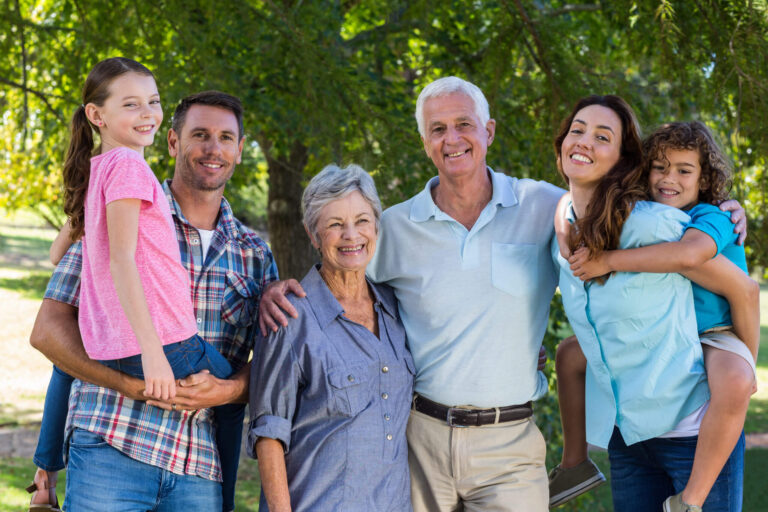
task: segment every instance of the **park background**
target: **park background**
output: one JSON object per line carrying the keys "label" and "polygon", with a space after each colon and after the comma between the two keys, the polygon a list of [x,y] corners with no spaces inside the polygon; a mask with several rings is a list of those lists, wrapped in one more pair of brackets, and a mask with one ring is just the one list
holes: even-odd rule
{"label": "park background", "polygon": [[[137,59],[155,72],[165,114],[165,124],[146,156],[160,180],[173,172],[164,139],[173,109],[182,96],[205,89],[219,89],[239,96],[245,104],[246,151],[226,192],[236,215],[269,239],[283,277],[302,277],[314,256],[300,223],[299,200],[303,185],[328,162],[359,163],[373,174],[385,205],[395,204],[418,192],[436,171],[422,150],[413,114],[418,91],[435,78],[455,74],[478,84],[485,93],[497,125],[496,139],[488,152],[488,165],[515,176],[542,179],[563,186],[555,170],[552,140],[560,121],[579,97],[593,93],[622,95],[635,108],[645,133],[668,120],[703,120],[719,138],[736,168],[732,195],[744,205],[750,219],[746,253],[755,278],[764,279],[768,253],[766,150],[768,143],[764,130],[768,116],[768,5],[766,0],[671,0],[574,2],[521,0],[443,2],[419,0],[249,0],[212,3],[198,0],[144,0],[97,2],[90,0],[6,0],[0,4],[0,349],[0,443],[9,446],[8,455],[20,454],[39,420],[51,364],[28,346],[28,335],[52,267],[47,262],[47,248],[62,220],[61,173],[71,116],[80,101],[80,89],[91,66],[103,58],[119,55]],[[751,433],[768,433],[768,287],[762,286],[762,345],[759,361],[759,390],[753,399],[745,430]],[[6,456],[0,459],[0,511],[19,510],[28,500],[22,488],[32,479],[33,467],[29,458]],[[768,451],[752,447],[746,457],[745,512],[768,510]],[[559,457],[560,436],[557,406],[553,393],[536,405],[537,419],[549,443],[549,468]],[[257,510],[258,476],[254,461],[243,462],[238,488],[242,510]],[[545,342],[551,358],[557,342],[569,331],[556,297]],[[608,486],[560,510],[611,511]],[[603,470],[609,469],[604,454],[595,454]],[[552,390],[556,383],[551,360],[548,370]]]}

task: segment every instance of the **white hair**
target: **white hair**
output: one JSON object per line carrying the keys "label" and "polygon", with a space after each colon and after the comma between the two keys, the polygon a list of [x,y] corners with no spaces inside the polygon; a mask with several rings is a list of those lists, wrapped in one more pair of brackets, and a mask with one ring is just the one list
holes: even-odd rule
{"label": "white hair", "polygon": [[373,179],[363,168],[353,163],[341,169],[337,164],[329,164],[322,169],[320,173],[313,177],[303,192],[302,201],[303,224],[315,239],[318,239],[317,226],[322,208],[328,204],[357,190],[370,205],[374,213],[376,229],[378,230],[382,209]]}
{"label": "white hair", "polygon": [[423,109],[424,105],[428,99],[447,95],[453,93],[460,93],[466,95],[473,101],[475,108],[475,112],[484,127],[490,119],[489,107],[488,102],[482,91],[475,85],[470,82],[454,76],[450,76],[435,80],[426,86],[419,95],[416,105],[415,116],[417,121],[419,134],[423,139],[425,136],[425,130],[423,114]]}

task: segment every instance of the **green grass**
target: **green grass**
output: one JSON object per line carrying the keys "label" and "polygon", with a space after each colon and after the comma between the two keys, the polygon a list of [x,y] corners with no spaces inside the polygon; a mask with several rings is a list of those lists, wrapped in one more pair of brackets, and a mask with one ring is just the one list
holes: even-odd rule
{"label": "green grass", "polygon": [[[31,496],[25,492],[25,487],[31,483],[35,471],[35,467],[30,459],[20,458],[6,458],[0,460],[0,512],[17,512],[21,510],[25,510]],[[236,491],[236,501],[238,510],[253,512],[258,511],[260,484],[256,461],[242,459],[238,476]],[[62,470],[59,474],[57,489],[59,500],[63,504],[65,486],[66,472]]]}
{"label": "green grass", "polygon": [[745,424],[745,431],[748,433],[757,433],[768,432],[768,285],[763,285],[761,288],[760,300],[761,304],[761,327],[760,348],[757,361],[757,371],[758,389],[751,399]]}

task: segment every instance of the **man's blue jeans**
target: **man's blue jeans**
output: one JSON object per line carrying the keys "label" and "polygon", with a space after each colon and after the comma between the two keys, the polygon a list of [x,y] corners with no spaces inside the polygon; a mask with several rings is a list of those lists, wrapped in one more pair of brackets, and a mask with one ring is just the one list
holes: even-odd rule
{"label": "man's blue jeans", "polygon": [[[34,460],[37,467],[50,471],[57,471],[64,468],[62,455],[64,431],[68,410],[68,399],[73,378],[54,366],[46,397],[43,419]],[[224,512],[234,510],[234,499],[242,436],[245,404],[227,404],[213,408],[216,425],[216,438],[221,464],[224,494]],[[229,362],[211,345],[198,336],[194,336],[188,340],[164,346],[164,351],[176,378],[182,378],[206,369],[219,378],[227,378],[233,372]],[[141,355],[116,360],[100,361],[104,365],[142,379]]]}
{"label": "man's blue jeans", "polygon": [[69,460],[66,483],[64,510],[82,512],[130,512],[143,511],[162,512],[187,511],[217,511],[222,509],[221,483],[190,475],[178,475],[151,465],[145,464],[130,458],[110,446],[99,436],[84,430],[75,428],[69,443]]}
{"label": "man's blue jeans", "polygon": [[[627,446],[617,428],[615,428],[608,448],[611,470],[611,487],[615,512],[637,512],[660,511],[664,500],[668,497],[682,491],[688,480],[692,467],[698,437],[672,438],[655,438]],[[714,485],[703,507],[703,512],[740,512],[742,508],[744,457],[745,442],[743,433]]]}

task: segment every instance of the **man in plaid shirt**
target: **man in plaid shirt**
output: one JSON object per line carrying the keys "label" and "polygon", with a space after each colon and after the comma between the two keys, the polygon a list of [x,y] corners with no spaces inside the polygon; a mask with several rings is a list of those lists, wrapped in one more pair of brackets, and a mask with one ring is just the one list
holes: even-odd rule
{"label": "man in plaid shirt", "polygon": [[87,357],[79,334],[77,312],[82,252],[80,243],[73,244],[53,274],[31,336],[31,343],[59,367],[76,378],[71,391],[66,437],[68,460],[65,509],[78,511],[125,510],[234,510],[234,474],[231,489],[221,489],[222,477],[209,407],[225,404],[238,408],[241,420],[248,395],[250,356],[258,328],[256,316],[262,289],[278,277],[274,259],[267,245],[234,217],[222,191],[240,159],[244,143],[241,102],[235,97],[212,90],[183,99],[175,111],[168,141],[170,156],[176,158],[173,180],[163,184],[172,210],[183,264],[189,273],[193,302],[200,335],[227,357],[235,372],[229,379],[219,379],[204,371],[181,380],[172,403],[145,402],[143,381],[115,371]]}

